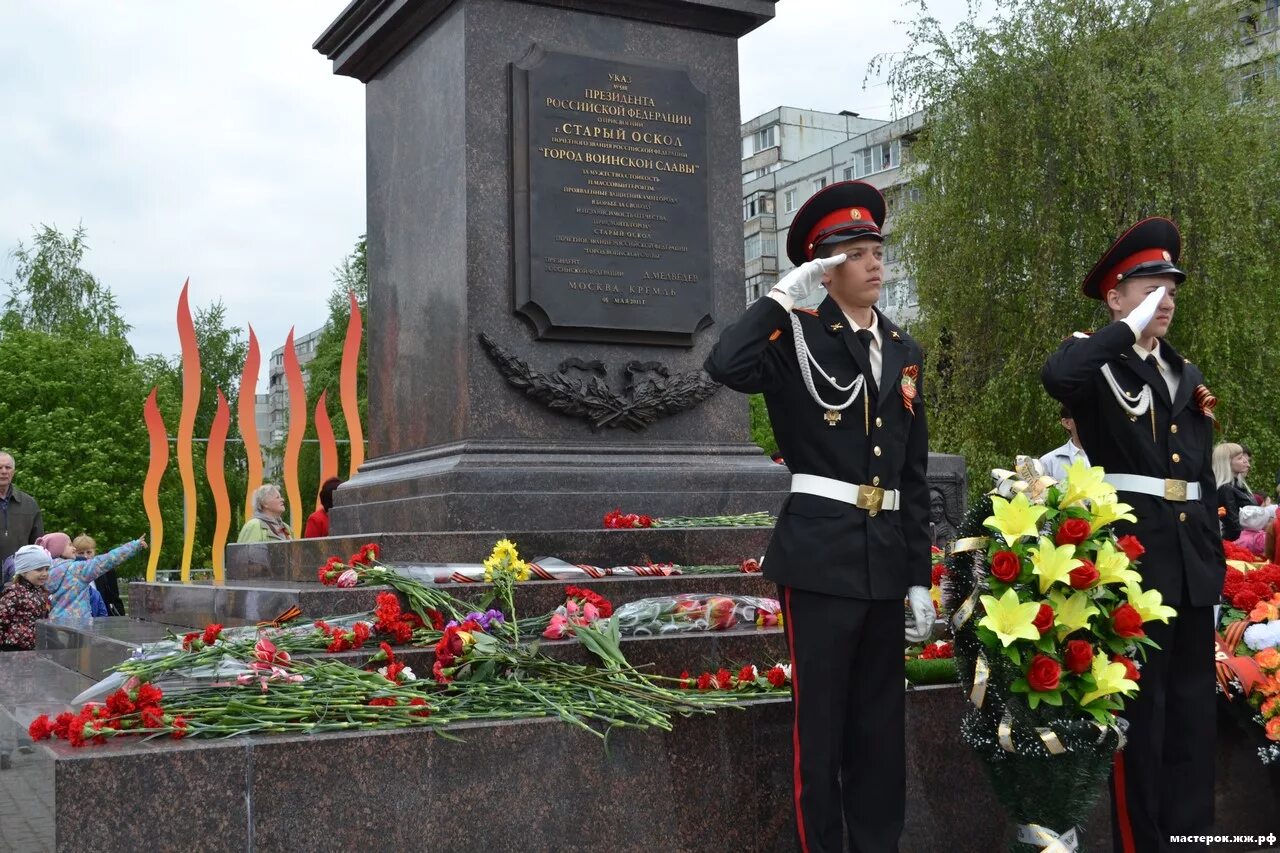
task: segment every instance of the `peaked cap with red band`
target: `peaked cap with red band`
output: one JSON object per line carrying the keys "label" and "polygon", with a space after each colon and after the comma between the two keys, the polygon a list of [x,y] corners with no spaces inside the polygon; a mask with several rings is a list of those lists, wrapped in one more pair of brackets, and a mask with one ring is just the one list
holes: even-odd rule
{"label": "peaked cap with red band", "polygon": [[1139,222],[1119,237],[1103,255],[1085,279],[1082,286],[1084,296],[1104,301],[1107,293],[1128,278],[1162,275],[1173,276],[1179,284],[1186,278],[1185,273],[1176,266],[1180,253],[1181,242],[1178,228],[1171,220],[1161,217],[1152,217]]}
{"label": "peaked cap with red band", "polygon": [[822,245],[849,240],[861,236],[882,240],[881,229],[884,221],[886,208],[884,199],[879,190],[864,181],[844,181],[827,186],[808,199],[792,220],[787,240],[787,255],[796,267],[814,259],[816,249]]}

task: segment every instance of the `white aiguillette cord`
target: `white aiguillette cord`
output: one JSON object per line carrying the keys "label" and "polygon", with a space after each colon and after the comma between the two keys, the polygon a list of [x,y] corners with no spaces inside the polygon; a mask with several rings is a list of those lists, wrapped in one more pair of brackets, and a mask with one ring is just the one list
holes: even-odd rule
{"label": "white aiguillette cord", "polygon": [[[827,374],[808,349],[800,322],[793,312],[790,317],[797,358],[801,374],[808,392],[818,405],[830,411],[841,411],[849,407],[863,391],[865,380],[864,376],[859,373],[849,385],[840,385],[835,378]],[[817,370],[824,380],[839,391],[851,391],[849,398],[840,404],[830,404],[821,399],[816,389],[812,375],[810,365]]]}
{"label": "white aiguillette cord", "polygon": [[1121,408],[1134,419],[1143,415],[1150,409],[1152,401],[1152,391],[1149,385],[1144,384],[1142,390],[1136,393],[1129,393],[1120,387],[1111,370],[1111,366],[1104,364],[1100,369]]}

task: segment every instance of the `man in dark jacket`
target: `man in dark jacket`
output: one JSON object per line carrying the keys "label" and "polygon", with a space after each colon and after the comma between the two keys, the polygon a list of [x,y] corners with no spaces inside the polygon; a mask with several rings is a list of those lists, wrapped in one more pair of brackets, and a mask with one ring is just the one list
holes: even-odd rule
{"label": "man in dark jacket", "polygon": [[8,559],[22,546],[35,543],[36,539],[44,533],[41,511],[35,499],[12,485],[15,472],[15,459],[9,452],[0,451],[0,564]]}
{"label": "man in dark jacket", "polygon": [[[705,363],[709,375],[739,392],[764,394],[775,437],[793,475],[791,493],[782,510],[762,566],[765,576],[778,583],[792,663],[794,794],[799,849],[806,851],[842,851],[845,825],[851,850],[896,851],[905,810],[903,599],[911,599],[910,640],[927,641],[935,617],[928,590],[930,583],[929,494],[926,479],[928,437],[923,400],[922,354],[917,344],[874,307],[882,286],[884,201],[878,190],[863,182],[840,182],[820,191],[803,206],[792,222],[787,250],[796,268],[724,332]],[[794,306],[824,285],[828,294],[815,311]]]}
{"label": "man in dark jacket", "polygon": [[1108,480],[1134,509],[1136,524],[1116,523],[1117,534],[1134,534],[1145,548],[1139,564],[1144,587],[1157,589],[1178,614],[1168,624],[1148,623],[1148,635],[1161,648],[1148,651],[1137,697],[1125,705],[1129,744],[1116,758],[1112,780],[1113,831],[1116,851],[1173,850],[1169,836],[1203,834],[1212,829],[1214,797],[1215,692],[1213,605],[1218,603],[1226,568],[1217,521],[1215,480],[1211,464],[1214,399],[1199,370],[1164,341],[1174,313],[1176,293],[1186,275],[1177,267],[1181,237],[1172,221],[1155,217],[1138,223],[1113,243],[1084,281],[1083,293],[1108,305],[1113,322],[1093,335],[1078,333],[1063,343],[1042,369],[1042,379],[1048,392],[1071,409],[1089,461],[1106,469]]}

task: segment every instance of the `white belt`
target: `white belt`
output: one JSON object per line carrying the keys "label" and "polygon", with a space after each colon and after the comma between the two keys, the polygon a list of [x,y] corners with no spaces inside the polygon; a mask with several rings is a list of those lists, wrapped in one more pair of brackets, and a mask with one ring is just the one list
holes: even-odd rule
{"label": "white belt", "polygon": [[1104,480],[1118,490],[1149,495],[1173,501],[1201,500],[1200,483],[1174,479],[1165,479],[1143,475],[1127,474],[1106,474]]}
{"label": "white belt", "polygon": [[850,504],[869,511],[873,514],[881,510],[898,510],[900,505],[900,494],[898,490],[886,490],[875,486],[859,485],[820,476],[804,474],[792,474],[791,492],[816,495]]}

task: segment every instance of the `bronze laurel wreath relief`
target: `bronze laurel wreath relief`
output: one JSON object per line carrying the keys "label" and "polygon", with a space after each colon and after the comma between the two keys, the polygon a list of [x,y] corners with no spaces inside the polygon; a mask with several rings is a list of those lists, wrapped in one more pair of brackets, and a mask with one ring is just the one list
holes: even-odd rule
{"label": "bronze laurel wreath relief", "polygon": [[485,333],[480,333],[479,340],[506,380],[529,397],[556,412],[589,421],[592,430],[622,427],[639,432],[659,419],[691,408],[716,393],[721,386],[701,371],[671,375],[668,369],[659,362],[629,361],[624,368],[626,379],[623,396],[612,390],[605,381],[607,369],[601,361],[585,362],[574,357],[562,362],[555,373],[545,374],[533,369],[529,364],[501,347]]}

